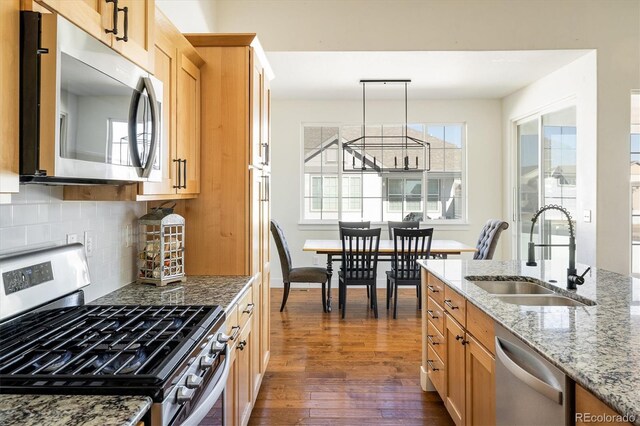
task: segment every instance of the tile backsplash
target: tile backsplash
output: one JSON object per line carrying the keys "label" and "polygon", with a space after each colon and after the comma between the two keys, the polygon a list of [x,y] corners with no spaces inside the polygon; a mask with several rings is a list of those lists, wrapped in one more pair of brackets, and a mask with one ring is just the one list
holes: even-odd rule
{"label": "tile backsplash", "polygon": [[135,280],[136,275],[135,260],[135,237],[131,239],[129,248],[127,245],[127,225],[131,226],[132,233],[137,233],[136,220],[146,212],[146,202],[123,202],[63,201],[62,187],[39,185],[21,185],[19,193],[12,195],[11,204],[0,204],[0,255],[50,246],[65,244],[68,234],[76,234],[79,242],[84,242],[84,231],[90,231],[94,236],[94,246],[93,255],[88,258],[92,284],[84,289],[87,302],[95,299]]}

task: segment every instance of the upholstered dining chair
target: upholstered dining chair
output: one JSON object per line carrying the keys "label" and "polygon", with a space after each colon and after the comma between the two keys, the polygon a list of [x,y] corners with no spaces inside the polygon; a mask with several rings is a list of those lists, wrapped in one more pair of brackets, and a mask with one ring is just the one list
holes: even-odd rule
{"label": "upholstered dining chair", "polygon": [[398,286],[402,285],[416,287],[418,299],[418,308],[421,309],[421,269],[417,261],[423,259],[428,259],[430,256],[431,245],[433,234],[433,228],[417,229],[410,229],[396,228],[394,231],[394,252],[392,262],[392,270],[386,272],[387,278],[387,309],[389,309],[390,301],[392,297],[394,302],[393,319],[397,319]]}
{"label": "upholstered dining chair", "polygon": [[477,260],[492,260],[500,235],[504,230],[508,229],[509,225],[507,222],[497,219],[490,219],[485,224],[481,232],[476,246],[477,250],[475,253],[473,258]]}
{"label": "upholstered dining chair", "polygon": [[366,286],[369,290],[371,295],[370,300],[370,306],[374,312],[375,318],[378,318],[376,287],[377,275],[378,253],[381,229],[380,228],[370,229],[364,229],[342,228],[342,233],[341,237],[342,245],[342,268],[339,272],[339,293],[340,307],[342,310],[342,317],[344,320],[346,311],[347,291],[347,286]]}
{"label": "upholstered dining chair", "polygon": [[389,240],[394,240],[393,233],[393,229],[397,228],[408,229],[416,229],[420,228],[420,221],[388,221],[389,236]]}
{"label": "upholstered dining chair", "polygon": [[280,226],[273,220],[271,220],[271,232],[274,238],[278,252],[281,266],[284,286],[284,292],[280,312],[282,312],[286,304],[290,290],[291,283],[322,283],[322,299],[323,311],[327,313],[326,298],[326,285],[329,278],[326,268],[318,267],[303,267],[293,268],[292,265],[290,252],[283,232]]}

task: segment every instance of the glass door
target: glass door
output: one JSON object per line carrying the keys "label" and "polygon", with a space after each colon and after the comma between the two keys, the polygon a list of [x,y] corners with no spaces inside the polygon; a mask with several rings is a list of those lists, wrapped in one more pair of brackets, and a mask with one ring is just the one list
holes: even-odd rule
{"label": "glass door", "polygon": [[[518,224],[518,260],[526,258],[532,219],[539,207],[551,204],[562,206],[569,211],[574,222],[577,214],[576,197],[576,110],[573,106],[568,108],[534,116],[517,124],[518,152],[517,198],[518,204],[516,217]],[[545,247],[536,249],[536,259],[563,259],[568,262],[569,252],[568,247],[561,247],[569,244],[569,227],[565,216],[559,211],[553,210],[545,213],[540,217],[534,230],[533,239],[538,244],[560,245],[560,247]]]}

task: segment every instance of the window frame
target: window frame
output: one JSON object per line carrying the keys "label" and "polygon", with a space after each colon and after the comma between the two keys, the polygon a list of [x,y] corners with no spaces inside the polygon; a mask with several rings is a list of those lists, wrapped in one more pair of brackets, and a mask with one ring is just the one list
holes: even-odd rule
{"label": "window frame", "polygon": [[[317,226],[319,230],[326,226],[336,226],[342,216],[343,190],[342,179],[345,174],[342,170],[342,147],[341,143],[342,127],[351,126],[361,126],[361,123],[343,122],[301,122],[299,130],[299,162],[301,169],[299,174],[300,184],[300,196],[298,225],[312,229]],[[338,151],[338,219],[305,219],[305,202],[307,198],[305,191],[305,172],[304,167],[305,163],[304,132],[306,127],[337,127],[339,144]],[[468,123],[464,120],[447,122],[418,122],[410,124],[419,124],[423,126],[425,139],[430,126],[461,126],[461,146],[460,150],[461,156],[460,162],[461,166],[460,172],[462,197],[460,199],[462,203],[460,219],[426,219],[427,213],[427,190],[430,172],[423,172],[422,191],[422,211],[425,218],[420,222],[431,225],[442,225],[441,229],[445,229],[450,225],[454,230],[469,226],[468,204],[468,191],[467,176],[468,172],[467,153],[467,143]],[[368,125],[397,126],[397,123],[370,123]],[[373,225],[385,225],[387,221],[370,220]],[[415,176],[416,172],[407,172],[406,178],[412,178],[411,173]],[[389,173],[383,173],[382,178],[389,177]],[[399,177],[404,173],[397,173]],[[397,172],[391,172],[392,176]],[[382,200],[386,200],[383,194]]]}

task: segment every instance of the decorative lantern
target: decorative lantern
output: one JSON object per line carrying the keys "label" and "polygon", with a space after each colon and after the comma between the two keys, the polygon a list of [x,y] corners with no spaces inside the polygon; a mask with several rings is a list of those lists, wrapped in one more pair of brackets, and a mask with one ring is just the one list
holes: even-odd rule
{"label": "decorative lantern", "polygon": [[152,283],[162,287],[169,283],[186,280],[184,268],[185,219],[172,211],[174,206],[165,209],[161,205],[139,219],[138,274],[138,283]]}

